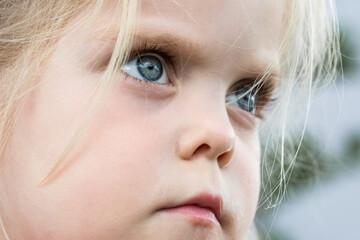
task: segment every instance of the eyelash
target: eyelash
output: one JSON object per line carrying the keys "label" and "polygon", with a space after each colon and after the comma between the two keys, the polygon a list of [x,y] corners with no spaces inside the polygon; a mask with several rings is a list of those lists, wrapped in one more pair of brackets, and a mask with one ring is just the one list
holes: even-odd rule
{"label": "eyelash", "polygon": [[130,53],[130,57],[129,60],[131,60],[141,56],[141,55],[148,54],[150,53],[159,55],[162,59],[164,59],[166,63],[170,63],[173,67],[174,66],[176,59],[176,53],[171,51],[170,51],[169,47],[162,46],[158,44],[154,43],[151,43],[147,41],[145,41],[139,45],[136,50],[132,50]]}
{"label": "eyelash", "polygon": [[[259,119],[263,119],[265,118],[263,114],[264,108],[268,106],[270,102],[271,103],[275,103],[277,99],[273,97],[273,93],[275,89],[275,85],[274,81],[270,79],[266,79],[259,83],[258,81],[258,77],[252,77],[243,79],[233,85],[230,89],[236,89],[243,88],[247,86],[251,86],[249,88],[256,86],[249,92],[254,93],[255,91],[255,113],[252,114]],[[164,60],[163,63],[166,70],[169,68],[166,65],[170,64],[175,73],[175,65],[177,61],[177,54],[175,50],[167,45],[162,45],[154,43],[148,41],[144,41],[138,46],[130,52],[129,61],[139,57],[146,54],[155,54],[160,56]],[[156,86],[160,84],[154,82],[146,81],[134,78],[138,83],[143,84],[150,86]],[[131,76],[125,73],[126,77],[130,77]],[[235,91],[230,91],[229,94],[234,92]]]}
{"label": "eyelash", "polygon": [[[273,96],[276,86],[273,79],[265,79],[260,82],[259,83],[259,78],[255,77],[251,78],[249,78],[243,79],[239,82],[232,86],[230,89],[235,89],[246,88],[247,86],[249,92],[253,94],[254,94],[255,98],[255,113],[253,114],[258,118],[264,121],[265,117],[263,113],[265,108],[269,107],[270,103],[275,103],[277,100],[277,98]],[[234,91],[234,90],[229,92],[229,94],[232,93],[236,92],[236,90]]]}

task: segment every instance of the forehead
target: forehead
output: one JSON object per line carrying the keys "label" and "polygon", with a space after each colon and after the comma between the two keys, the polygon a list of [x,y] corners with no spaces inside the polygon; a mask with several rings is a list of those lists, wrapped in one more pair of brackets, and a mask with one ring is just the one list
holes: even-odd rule
{"label": "forehead", "polygon": [[254,58],[261,59],[266,55],[270,58],[277,54],[282,32],[285,7],[285,0],[177,0],[153,0],[151,1],[141,1],[140,20],[138,26],[138,31],[151,34],[155,29],[168,35],[181,35],[192,40],[194,43],[198,43],[204,49],[211,50],[206,53],[218,56],[228,54],[243,58],[244,57],[254,56]]}

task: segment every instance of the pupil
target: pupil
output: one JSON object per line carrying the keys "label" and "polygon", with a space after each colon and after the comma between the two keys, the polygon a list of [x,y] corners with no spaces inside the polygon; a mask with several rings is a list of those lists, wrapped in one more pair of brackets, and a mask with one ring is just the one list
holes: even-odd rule
{"label": "pupil", "polygon": [[163,73],[163,69],[162,65],[160,61],[157,57],[153,56],[142,56],[144,57],[139,57],[137,61],[137,67],[139,72],[144,79],[150,81],[155,81],[161,78],[161,77]]}

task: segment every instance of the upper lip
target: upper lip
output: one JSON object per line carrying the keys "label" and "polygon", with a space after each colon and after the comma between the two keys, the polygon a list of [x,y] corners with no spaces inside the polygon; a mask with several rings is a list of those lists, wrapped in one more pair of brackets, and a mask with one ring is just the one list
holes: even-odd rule
{"label": "upper lip", "polygon": [[184,202],[169,208],[177,207],[185,205],[193,205],[198,206],[203,208],[207,208],[213,211],[216,217],[220,224],[221,224],[222,214],[222,200],[221,196],[217,195],[214,195],[206,192],[202,192],[202,193],[196,195],[190,198]]}

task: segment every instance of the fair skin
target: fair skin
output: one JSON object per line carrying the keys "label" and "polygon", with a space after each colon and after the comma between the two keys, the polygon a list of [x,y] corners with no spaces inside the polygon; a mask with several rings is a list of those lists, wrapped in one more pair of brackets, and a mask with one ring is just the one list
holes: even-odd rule
{"label": "fair skin", "polygon": [[[57,44],[41,75],[41,83],[27,98],[16,123],[11,145],[6,154],[2,179],[1,192],[6,193],[1,210],[10,239],[106,240],[125,239],[243,239],[251,224],[256,210],[259,188],[259,163],[260,155],[257,124],[258,120],[252,113],[233,105],[226,105],[225,98],[230,94],[232,86],[256,74],[261,74],[279,55],[278,51],[284,7],[283,1],[244,0],[202,1],[181,0],[177,1],[156,0],[142,2],[134,44],[134,49],[143,40],[174,43],[176,59],[174,65],[163,59],[168,78],[165,84],[144,84],[119,70],[116,77],[119,84],[112,89],[81,142],[53,179],[45,185],[38,185],[51,169],[75,131],[81,119],[89,106],[95,86],[102,73],[95,62],[105,56],[104,43],[112,44],[108,33],[96,38],[98,25],[66,33]],[[166,213],[160,209],[183,201],[201,192],[207,192],[222,197],[224,220],[219,224],[199,223],[186,216]],[[79,43],[72,40],[86,32],[83,42]],[[111,20],[110,10],[100,16],[107,21]]]}

